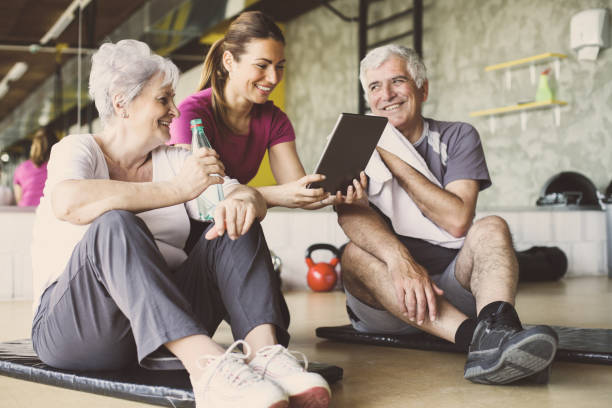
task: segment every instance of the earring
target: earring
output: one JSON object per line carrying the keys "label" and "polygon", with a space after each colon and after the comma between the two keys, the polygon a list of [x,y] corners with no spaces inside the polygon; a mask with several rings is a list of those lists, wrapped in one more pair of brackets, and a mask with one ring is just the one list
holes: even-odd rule
{"label": "earring", "polygon": [[128,113],[124,110],[123,112],[122,110],[121,117],[123,118],[127,118],[129,117]]}

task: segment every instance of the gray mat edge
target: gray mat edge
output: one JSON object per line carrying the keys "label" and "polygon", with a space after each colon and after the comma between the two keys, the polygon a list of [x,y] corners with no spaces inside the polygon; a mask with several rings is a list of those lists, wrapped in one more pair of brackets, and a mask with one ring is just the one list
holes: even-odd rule
{"label": "gray mat edge", "polygon": [[[86,392],[104,396],[171,407],[193,407],[193,392],[183,391],[178,392],[174,389],[165,387],[163,392],[160,387],[148,385],[114,381],[97,378],[93,378],[89,376],[65,373],[59,370],[44,368],[37,368],[11,362],[0,360],[0,375],[26,381],[78,391]],[[145,388],[149,391],[154,388],[154,392],[141,392]],[[123,391],[127,388],[132,388],[133,392]],[[114,384],[121,384],[121,387],[110,386]]]}

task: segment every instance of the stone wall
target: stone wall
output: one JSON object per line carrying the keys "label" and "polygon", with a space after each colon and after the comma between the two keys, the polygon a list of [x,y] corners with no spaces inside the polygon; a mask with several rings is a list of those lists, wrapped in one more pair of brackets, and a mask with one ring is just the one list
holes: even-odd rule
{"label": "stone wall", "polygon": [[[598,59],[592,62],[578,61],[569,46],[570,17],[581,10],[598,7],[612,8],[612,0],[425,0],[423,48],[430,81],[430,98],[424,106],[424,115],[440,119],[470,122],[480,131],[494,185],[479,196],[479,208],[497,208],[510,206],[532,206],[548,178],[561,171],[577,171],[590,178],[600,191],[604,191],[612,177],[612,49],[602,49]],[[306,169],[312,171],[323,148],[325,139],[340,112],[355,112],[357,108],[357,24],[343,21],[322,6],[288,23],[287,28],[287,112],[296,129],[298,150]],[[539,54],[554,51],[569,55],[561,63],[561,76],[557,78],[558,98],[569,103],[561,111],[561,124],[556,127],[552,109],[528,113],[526,129],[522,131],[519,114],[504,115],[496,120],[496,131],[492,132],[487,118],[470,118],[468,112],[514,104],[534,97],[537,85],[530,82],[529,67],[512,70],[512,90],[505,90],[503,70],[485,73],[484,66]],[[370,22],[406,8],[411,2],[403,0],[386,0],[374,3],[370,11]],[[370,43],[384,35],[402,32],[411,27],[411,17],[371,34]],[[357,14],[358,0],[337,0],[330,3],[349,17]],[[553,64],[536,64],[537,74]],[[411,46],[411,37],[402,42]]]}

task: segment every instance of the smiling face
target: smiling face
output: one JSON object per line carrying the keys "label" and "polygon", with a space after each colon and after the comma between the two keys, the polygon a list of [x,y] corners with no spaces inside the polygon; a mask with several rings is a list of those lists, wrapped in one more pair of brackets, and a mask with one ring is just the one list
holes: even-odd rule
{"label": "smiling face", "polygon": [[[131,128],[138,129],[138,134],[147,135],[152,140],[153,144],[160,145],[166,142],[170,139],[170,134],[169,127],[172,120],[180,115],[178,110],[174,102],[174,91],[171,83],[163,85],[164,79],[163,75],[159,73],[153,76],[146,84],[140,92],[125,109],[128,116],[126,120]],[[121,121],[121,109],[118,117]]]}
{"label": "smiling face", "polygon": [[238,60],[227,50],[223,56],[223,63],[229,74],[229,79],[226,86],[226,97],[231,104],[232,100],[261,104],[267,101],[271,92],[282,79],[285,62],[283,43],[271,38],[266,39],[256,39],[249,42],[246,46],[246,52],[240,56]]}
{"label": "smiling face", "polygon": [[428,91],[428,85],[426,80],[419,90],[409,72],[405,60],[397,56],[393,55],[378,67],[366,70],[367,97],[372,111],[375,115],[387,117],[390,122],[394,126],[410,139],[415,129],[420,129],[422,103],[427,99]]}

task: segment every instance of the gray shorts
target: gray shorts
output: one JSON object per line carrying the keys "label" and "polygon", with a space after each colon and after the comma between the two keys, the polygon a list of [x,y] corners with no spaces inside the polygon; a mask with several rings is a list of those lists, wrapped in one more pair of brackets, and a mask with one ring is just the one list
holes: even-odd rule
{"label": "gray shorts", "polygon": [[[360,332],[366,332],[402,335],[420,332],[420,329],[413,326],[396,317],[388,311],[376,309],[362,302],[351,294],[345,288],[347,309],[349,312],[349,318],[354,329]],[[444,291],[444,297],[453,305],[469,317],[476,317],[476,306],[475,299],[469,291],[462,287],[455,277],[455,266],[457,258],[455,258],[446,268],[443,273],[430,276],[431,280]]]}

